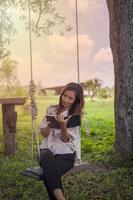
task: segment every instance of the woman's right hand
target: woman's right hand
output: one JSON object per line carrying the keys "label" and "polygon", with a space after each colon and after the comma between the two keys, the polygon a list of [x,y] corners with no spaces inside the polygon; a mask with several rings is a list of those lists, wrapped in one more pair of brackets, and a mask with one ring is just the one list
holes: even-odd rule
{"label": "woman's right hand", "polygon": [[[47,125],[47,127],[41,129],[41,133],[44,138],[47,138],[49,135],[50,134],[51,128],[49,127],[49,125]],[[48,123],[49,124],[49,123]]]}

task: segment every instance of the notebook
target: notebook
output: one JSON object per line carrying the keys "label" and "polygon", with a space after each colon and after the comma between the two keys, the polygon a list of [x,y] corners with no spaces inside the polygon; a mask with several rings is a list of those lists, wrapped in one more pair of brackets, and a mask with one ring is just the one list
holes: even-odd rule
{"label": "notebook", "polygon": [[[67,126],[65,127],[69,128],[76,127],[76,126],[80,126],[81,124],[81,120],[80,115],[72,115],[69,119],[67,123]],[[47,113],[46,118],[49,123],[50,121],[49,127],[52,128],[60,129],[60,125],[58,121],[57,121],[55,117],[57,116],[55,115],[48,115]],[[66,116],[65,120],[67,118]]]}

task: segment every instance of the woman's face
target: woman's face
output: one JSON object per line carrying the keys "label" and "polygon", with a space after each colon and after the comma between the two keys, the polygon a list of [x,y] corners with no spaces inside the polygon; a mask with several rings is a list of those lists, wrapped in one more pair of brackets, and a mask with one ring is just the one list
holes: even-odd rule
{"label": "woman's face", "polygon": [[73,103],[74,103],[76,99],[76,95],[74,91],[68,90],[66,91],[62,94],[62,98],[61,99],[63,107],[68,108],[66,107],[71,107]]}

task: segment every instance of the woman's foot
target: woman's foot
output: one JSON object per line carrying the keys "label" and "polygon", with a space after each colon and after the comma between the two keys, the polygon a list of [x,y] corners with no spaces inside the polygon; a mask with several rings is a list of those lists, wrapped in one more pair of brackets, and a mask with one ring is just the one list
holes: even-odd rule
{"label": "woman's foot", "polygon": [[57,199],[58,200],[65,200],[65,198],[63,194],[62,190],[57,188],[58,189],[55,189],[53,193],[54,193],[54,195]]}

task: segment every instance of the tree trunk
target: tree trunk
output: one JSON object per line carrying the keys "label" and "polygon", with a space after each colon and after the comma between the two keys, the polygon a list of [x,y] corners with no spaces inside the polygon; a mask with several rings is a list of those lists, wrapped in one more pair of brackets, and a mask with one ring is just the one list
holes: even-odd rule
{"label": "tree trunk", "polygon": [[113,57],[114,66],[115,80],[115,119],[116,139],[116,147],[117,151],[123,154],[127,154],[132,155],[133,153],[133,0],[106,0],[108,5],[110,25],[110,43],[112,51]]}

